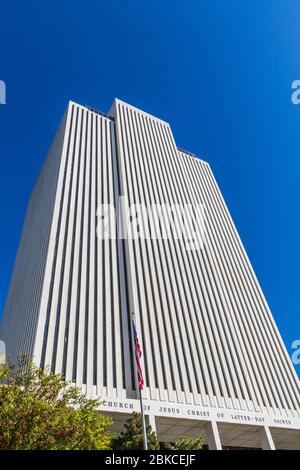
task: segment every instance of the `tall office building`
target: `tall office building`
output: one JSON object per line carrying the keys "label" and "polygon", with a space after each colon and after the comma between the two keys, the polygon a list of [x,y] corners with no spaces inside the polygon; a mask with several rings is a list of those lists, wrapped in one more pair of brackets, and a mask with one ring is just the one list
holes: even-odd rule
{"label": "tall office building", "polygon": [[[6,343],[8,353],[28,352],[41,367],[49,365],[53,371],[76,383],[90,397],[101,396],[103,411],[114,415],[115,427],[120,426],[128,414],[139,409],[131,337],[131,312],[133,312],[143,353],[142,358],[145,386],[143,393],[145,412],[161,440],[173,440],[181,436],[203,434],[210,449],[225,446],[275,448],[300,448],[300,406],[299,381],[209,165],[195,156],[177,147],[169,124],[116,99],[107,115],[87,107],[70,102],[31,196],[6,304],[1,334]],[[188,227],[187,236],[179,236],[178,225]],[[155,208],[156,224],[150,221],[149,208]],[[116,219],[111,214],[105,207],[115,208]],[[167,212],[170,218],[156,216]],[[129,223],[131,236],[125,229]]]}

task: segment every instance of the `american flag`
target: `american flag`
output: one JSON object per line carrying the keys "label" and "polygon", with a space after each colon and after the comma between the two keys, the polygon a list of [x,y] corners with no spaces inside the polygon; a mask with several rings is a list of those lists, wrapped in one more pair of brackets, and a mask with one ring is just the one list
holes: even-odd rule
{"label": "american flag", "polygon": [[141,366],[140,359],[142,355],[142,353],[135,326],[134,321],[132,320],[135,349],[135,353],[137,369],[137,375],[139,388],[140,392],[144,387],[144,380]]}

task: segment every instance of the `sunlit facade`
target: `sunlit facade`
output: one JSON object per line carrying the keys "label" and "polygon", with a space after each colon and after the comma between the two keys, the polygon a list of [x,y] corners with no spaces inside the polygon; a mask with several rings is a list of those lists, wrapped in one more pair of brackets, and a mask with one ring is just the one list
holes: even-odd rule
{"label": "sunlit facade", "polygon": [[[116,430],[128,413],[139,409],[131,341],[131,315],[133,311],[143,352],[142,361],[145,383],[143,394],[145,412],[161,440],[173,440],[182,435],[203,434],[210,449],[224,446],[276,448],[300,448],[300,397],[299,382],[268,306],[208,163],[177,147],[170,124],[116,99],[108,115],[70,101],[31,197],[6,304],[1,336],[6,343],[7,353],[28,352],[41,367],[49,365],[53,371],[76,383],[89,396],[103,398],[101,409],[114,415]],[[100,237],[97,228],[99,221],[98,207],[104,204],[118,206],[121,195],[130,205],[184,205],[203,208],[204,229],[192,221],[194,232],[201,231],[203,244],[191,247],[186,240],[172,236],[166,239],[147,237]],[[121,224],[126,218],[121,208]]]}

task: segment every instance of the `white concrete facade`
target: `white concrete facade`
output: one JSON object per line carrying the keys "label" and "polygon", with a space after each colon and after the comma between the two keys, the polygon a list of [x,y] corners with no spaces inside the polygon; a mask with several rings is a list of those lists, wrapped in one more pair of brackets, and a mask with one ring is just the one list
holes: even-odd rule
{"label": "white concrete facade", "polygon": [[[146,385],[144,393],[146,412],[162,439],[176,438],[180,428],[187,434],[203,432],[210,447],[218,449],[223,445],[241,445],[266,448],[300,448],[300,405],[299,382],[273,318],[208,163],[177,148],[169,124],[116,99],[108,116],[71,101],[31,197],[6,304],[0,339],[6,340],[7,353],[28,352],[41,367],[47,365],[81,387],[88,396],[99,396],[104,400],[101,408],[116,417],[116,427],[130,411],[138,408],[130,337],[130,312],[134,312],[143,353],[142,363]],[[98,206],[106,202],[116,205],[119,195],[126,197],[130,203],[203,205],[205,217],[205,242],[201,250],[187,250],[184,240],[112,239],[103,240],[96,236]]]}

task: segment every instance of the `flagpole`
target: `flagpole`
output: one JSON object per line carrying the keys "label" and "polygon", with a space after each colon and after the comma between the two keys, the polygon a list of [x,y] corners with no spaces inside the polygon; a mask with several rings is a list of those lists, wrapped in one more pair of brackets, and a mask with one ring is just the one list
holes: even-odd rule
{"label": "flagpole", "polygon": [[[141,414],[142,422],[143,442],[143,446],[144,450],[148,450],[147,437],[145,420],[143,403],[142,392],[142,391],[139,384],[138,373],[138,366],[136,361],[136,368],[135,366],[137,380],[137,384],[139,391],[139,395]],[[134,337],[133,330],[136,330],[135,325],[134,319],[134,315],[132,312],[132,326],[133,324],[132,333],[132,337],[134,341]]]}
{"label": "flagpole", "polygon": [[148,450],[147,440],[147,436],[146,429],[144,412],[143,405],[142,395],[142,391],[140,389],[139,391],[140,403],[142,420],[143,438],[143,444],[144,450]]}

